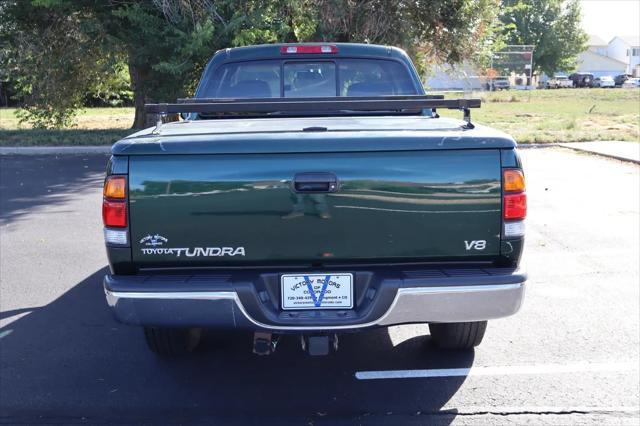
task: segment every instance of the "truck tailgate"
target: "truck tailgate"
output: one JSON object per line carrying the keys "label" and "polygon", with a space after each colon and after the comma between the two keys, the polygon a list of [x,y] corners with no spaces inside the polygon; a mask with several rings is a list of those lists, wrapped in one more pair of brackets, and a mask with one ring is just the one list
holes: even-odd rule
{"label": "truck tailgate", "polygon": [[[501,178],[499,149],[444,150],[369,152],[185,155],[136,155],[129,158],[130,219],[133,259],[140,267],[168,266],[209,266],[239,264],[264,264],[276,262],[302,264],[325,262],[380,260],[406,261],[465,257],[496,256],[499,252],[501,228]],[[292,181],[297,174],[312,172],[337,177],[336,192],[296,193],[292,188]]]}

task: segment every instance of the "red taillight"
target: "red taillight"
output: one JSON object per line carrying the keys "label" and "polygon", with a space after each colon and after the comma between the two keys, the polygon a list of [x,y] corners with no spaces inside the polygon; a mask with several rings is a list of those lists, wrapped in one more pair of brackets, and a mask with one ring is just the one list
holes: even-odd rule
{"label": "red taillight", "polygon": [[126,202],[120,201],[113,201],[103,200],[102,212],[104,225],[108,227],[127,227],[127,221]]}
{"label": "red taillight", "polygon": [[526,189],[524,175],[521,169],[503,169],[503,189],[504,193],[503,218],[506,220],[521,220],[526,217],[527,205]]}
{"label": "red taillight", "polygon": [[503,209],[504,219],[512,220],[517,219],[523,219],[526,217],[527,205],[526,193],[519,193],[517,194],[504,194],[504,207]]}
{"label": "red taillight", "polygon": [[126,177],[121,175],[107,176],[104,186],[103,195],[104,195],[102,209],[103,222],[106,227],[116,227],[123,228],[127,227],[127,213],[126,190]]}
{"label": "red taillight", "polygon": [[337,46],[333,45],[301,45],[297,46],[282,46],[280,49],[280,53],[284,55],[287,54],[334,54],[338,53]]}

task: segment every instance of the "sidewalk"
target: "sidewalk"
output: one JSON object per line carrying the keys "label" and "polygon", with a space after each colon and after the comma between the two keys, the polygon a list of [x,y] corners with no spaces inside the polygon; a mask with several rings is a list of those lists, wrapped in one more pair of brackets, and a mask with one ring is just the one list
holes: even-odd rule
{"label": "sidewalk", "polygon": [[561,143],[557,145],[559,146],[579,151],[597,154],[616,159],[634,162],[640,165],[640,143],[634,142],[612,141],[595,141],[593,142]]}

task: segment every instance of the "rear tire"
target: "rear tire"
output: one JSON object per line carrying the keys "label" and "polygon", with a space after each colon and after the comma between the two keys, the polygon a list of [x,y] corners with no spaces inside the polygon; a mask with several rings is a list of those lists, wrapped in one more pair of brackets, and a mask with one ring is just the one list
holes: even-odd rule
{"label": "rear tire", "polygon": [[157,355],[168,358],[182,356],[191,352],[196,349],[201,339],[202,329],[198,328],[171,328],[149,327],[144,327],[144,332],[145,340],[149,349]]}
{"label": "rear tire", "polygon": [[487,325],[487,321],[481,321],[477,322],[445,323],[430,323],[429,327],[432,339],[437,346],[448,349],[472,349],[480,344],[484,336]]}

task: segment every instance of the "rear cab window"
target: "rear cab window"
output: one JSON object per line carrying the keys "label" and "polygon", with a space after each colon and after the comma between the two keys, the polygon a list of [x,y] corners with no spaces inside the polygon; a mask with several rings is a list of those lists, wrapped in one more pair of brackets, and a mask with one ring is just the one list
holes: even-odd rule
{"label": "rear cab window", "polygon": [[207,81],[197,97],[212,98],[300,98],[341,96],[345,97],[403,95],[411,95],[419,93],[412,80],[410,73],[402,63],[393,60],[377,59],[355,59],[341,58],[330,60],[264,60],[230,63],[218,67]]}
{"label": "rear cab window", "polygon": [[281,66],[280,61],[274,60],[264,61],[244,62],[227,64],[220,67],[216,70],[212,77],[208,79],[204,97],[219,98],[269,98],[280,97],[280,81]]}
{"label": "rear cab window", "polygon": [[340,96],[374,96],[397,95],[407,95],[418,94],[407,69],[400,63],[394,61],[384,60],[369,60],[345,59],[339,62],[340,86]]}
{"label": "rear cab window", "polygon": [[337,95],[336,64],[332,61],[320,62],[285,62],[283,67],[284,71],[284,97],[329,97]]}

